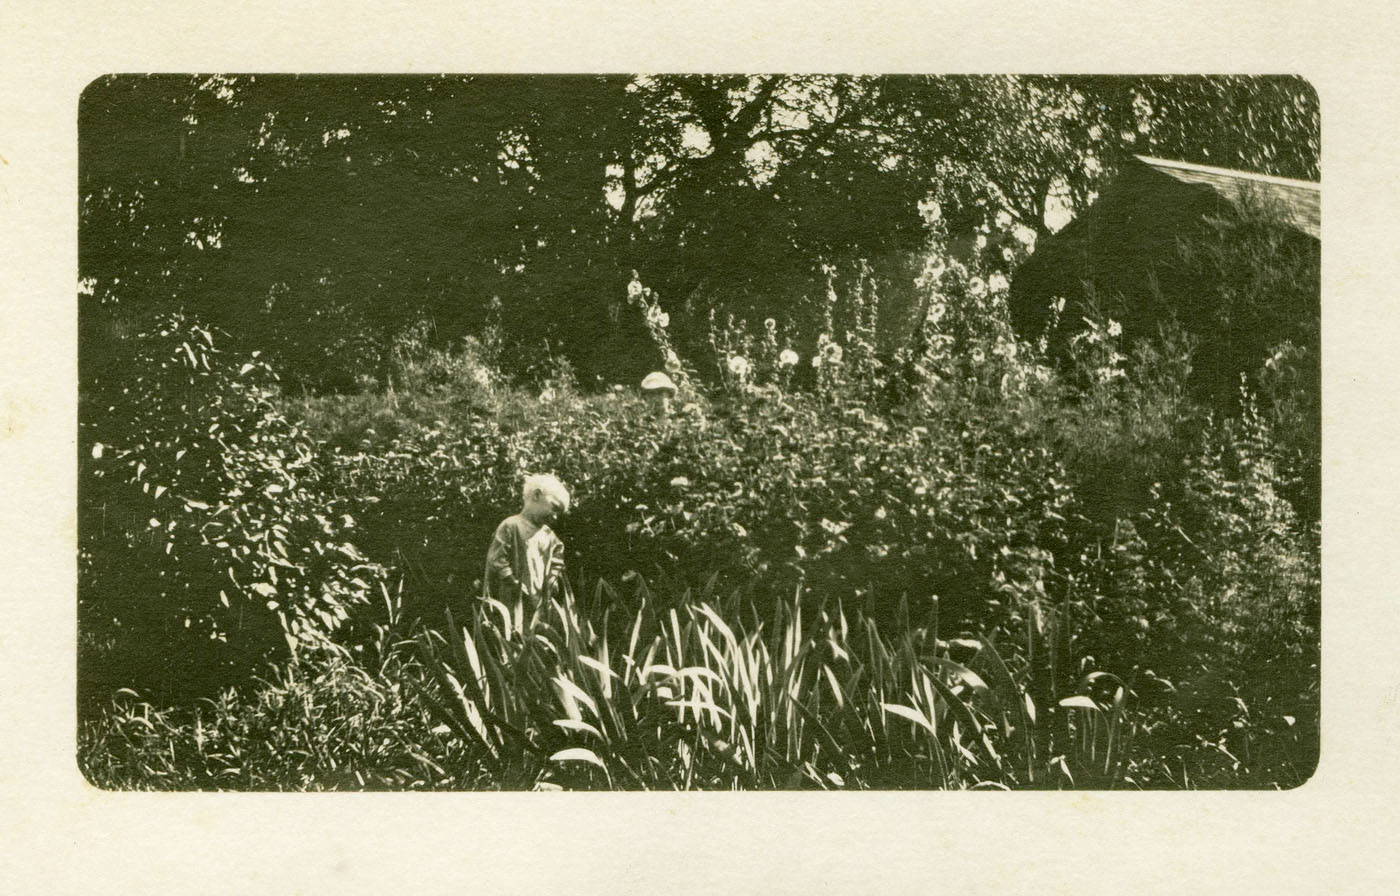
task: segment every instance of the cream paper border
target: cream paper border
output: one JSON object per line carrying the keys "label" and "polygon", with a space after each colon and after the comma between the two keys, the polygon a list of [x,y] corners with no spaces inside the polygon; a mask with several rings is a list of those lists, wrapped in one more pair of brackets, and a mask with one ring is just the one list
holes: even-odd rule
{"label": "cream paper border", "polygon": [[[0,2],[0,286],[4,293],[0,383],[0,576],[0,887],[15,893],[389,893],[415,889],[473,892],[1057,893],[1386,892],[1399,879],[1394,819],[1399,745],[1394,481],[1397,400],[1390,356],[1397,334],[1396,272],[1396,14],[1384,2],[1032,3],[715,2],[375,4]],[[1324,608],[1322,766],[1310,784],[1288,793],[577,794],[130,794],[95,791],[80,778],[74,758],[76,102],[83,86],[100,73],[129,71],[424,71],[1301,72],[1320,90],[1323,111],[1324,229]]]}

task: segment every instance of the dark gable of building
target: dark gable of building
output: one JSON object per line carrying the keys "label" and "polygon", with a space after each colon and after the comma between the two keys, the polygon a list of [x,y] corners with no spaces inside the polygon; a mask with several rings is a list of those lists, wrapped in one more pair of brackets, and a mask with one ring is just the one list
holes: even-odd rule
{"label": "dark gable of building", "polygon": [[[1181,246],[1193,240],[1214,238],[1211,220],[1230,207],[1253,204],[1280,223],[1285,244],[1316,254],[1320,229],[1320,190],[1318,184],[1140,156],[1128,159],[1090,207],[1055,235],[1043,238],[1032,256],[1016,271],[1009,300],[1013,323],[1020,334],[1034,339],[1044,332],[1051,302],[1058,297],[1067,301],[1059,336],[1063,337],[1083,326],[1081,318],[1096,306],[1098,311],[1119,321],[1130,338],[1154,335],[1163,321],[1175,317],[1187,330],[1200,333],[1214,324],[1209,304],[1216,284],[1207,283],[1182,259]],[[1238,346],[1237,369],[1246,370],[1260,362],[1258,346]],[[1223,369],[1214,372],[1225,381],[1238,375]],[[1216,358],[1211,365],[1221,367],[1228,359]]]}
{"label": "dark gable of building", "polygon": [[1268,201],[1283,223],[1316,240],[1320,239],[1320,184],[1311,182],[1142,156],[1136,156],[1134,162],[1185,184],[1207,186],[1223,197],[1237,203],[1245,201],[1252,195]]}

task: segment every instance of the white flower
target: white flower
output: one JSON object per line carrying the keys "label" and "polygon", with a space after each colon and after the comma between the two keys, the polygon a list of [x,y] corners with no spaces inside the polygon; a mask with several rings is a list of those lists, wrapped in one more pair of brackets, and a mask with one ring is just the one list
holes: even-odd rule
{"label": "white flower", "polygon": [[988,279],[987,284],[990,289],[995,292],[1003,292],[1009,289],[1009,283],[1005,276],[1000,273],[994,273]]}
{"label": "white flower", "polygon": [[973,277],[968,282],[968,289],[970,294],[974,296],[980,296],[986,291],[986,284],[981,278]]}
{"label": "white flower", "polygon": [[680,370],[681,362],[678,356],[674,350],[668,348],[665,363],[665,367],[672,372]]}
{"label": "white flower", "polygon": [[747,359],[738,355],[729,357],[727,364],[729,372],[738,379],[744,379],[748,376],[750,369],[750,365]]}
{"label": "white flower", "polygon": [[985,360],[985,356],[981,348],[973,348],[970,354],[971,358],[974,363],[981,363]]}
{"label": "white flower", "polygon": [[1051,310],[1055,313],[1063,313],[1065,306],[1065,299],[1061,297],[1054,299],[1051,303]]}
{"label": "white flower", "polygon": [[643,286],[639,279],[632,279],[628,285],[627,290],[629,297],[635,298],[640,296],[643,292]]}
{"label": "white flower", "polygon": [[882,521],[886,519],[888,514],[887,510],[881,505],[874,513],[874,518],[878,521]]}
{"label": "white flower", "polygon": [[1110,336],[1115,337],[1122,335],[1122,328],[1120,323],[1114,320],[1109,319],[1107,331]]}
{"label": "white flower", "polygon": [[776,330],[776,322],[773,318],[769,318],[764,321],[764,326],[767,331],[772,332]]}
{"label": "white flower", "polygon": [[660,312],[656,318],[656,322],[659,327],[664,329],[669,326],[670,319],[668,314],[664,312]]}
{"label": "white flower", "polygon": [[823,349],[823,353],[827,362],[834,364],[841,364],[843,356],[843,350],[840,345],[833,343],[828,343]]}
{"label": "white flower", "polygon": [[1017,353],[1017,347],[1015,342],[1002,339],[998,339],[992,350],[995,355],[1010,360],[1015,358]]}
{"label": "white flower", "polygon": [[790,349],[784,349],[779,355],[779,365],[785,367],[791,367],[796,365],[800,359],[797,353]]}

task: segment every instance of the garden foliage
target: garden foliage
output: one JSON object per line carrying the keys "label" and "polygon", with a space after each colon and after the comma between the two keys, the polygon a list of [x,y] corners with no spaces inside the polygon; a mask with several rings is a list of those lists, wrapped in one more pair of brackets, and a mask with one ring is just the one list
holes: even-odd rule
{"label": "garden foliage", "polygon": [[214,332],[179,315],[170,315],[119,341],[112,366],[85,398],[83,435],[79,606],[84,638],[89,644],[110,641],[123,650],[143,685],[168,689],[220,676],[227,666],[249,667],[257,656],[321,645],[368,596],[384,570],[361,554],[347,536],[355,522],[325,485],[315,446],[278,410],[275,374],[255,356],[242,361],[219,350]]}
{"label": "garden foliage", "polygon": [[[504,374],[492,332],[445,349],[409,332],[392,351],[384,381],[345,395],[280,396],[256,359],[238,363],[213,350],[213,335],[177,317],[131,339],[133,376],[96,393],[84,450],[84,636],[142,645],[154,630],[221,643],[255,627],[320,647],[279,667],[286,676],[223,699],[209,750],[201,750],[205,717],[124,702],[87,718],[83,762],[97,780],[153,786],[673,787],[1136,786],[1297,786],[1317,760],[1319,547],[1316,520],[1290,489],[1301,455],[1283,430],[1306,403],[1308,383],[1265,372],[1244,382],[1234,408],[1204,406],[1188,389],[1193,341],[1175,332],[1129,345],[1117,320],[1093,314],[1066,336],[1062,360],[1009,327],[1006,274],[982,257],[955,260],[933,227],[922,273],[912,286],[921,321],[907,340],[882,339],[880,282],[859,269],[831,265],[809,321],[708,319],[708,354],[682,356],[660,299],[636,278],[625,299],[681,389],[670,415],[660,415],[628,386],[580,385],[566,360],[544,357],[534,381]],[[481,563],[494,525],[517,509],[523,472],[556,473],[577,498],[559,526],[580,598],[566,595],[525,623],[480,598]],[[277,759],[252,745],[285,710],[289,693],[305,696],[298,759]],[[148,724],[180,747],[153,766]],[[402,589],[381,614],[367,596],[388,593],[386,568]],[[258,773],[228,757],[254,749]]]}

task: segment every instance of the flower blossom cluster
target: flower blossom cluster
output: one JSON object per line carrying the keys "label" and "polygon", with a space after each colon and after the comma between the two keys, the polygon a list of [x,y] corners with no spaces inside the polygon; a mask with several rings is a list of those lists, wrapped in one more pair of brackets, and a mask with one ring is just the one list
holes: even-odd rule
{"label": "flower blossom cluster", "polygon": [[812,367],[820,367],[824,364],[833,366],[841,364],[843,359],[843,350],[841,346],[830,339],[828,335],[824,333],[818,338],[817,350],[812,359]]}

